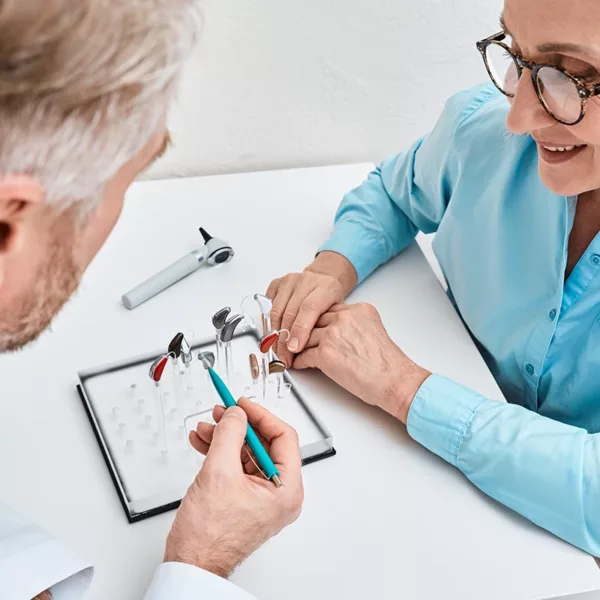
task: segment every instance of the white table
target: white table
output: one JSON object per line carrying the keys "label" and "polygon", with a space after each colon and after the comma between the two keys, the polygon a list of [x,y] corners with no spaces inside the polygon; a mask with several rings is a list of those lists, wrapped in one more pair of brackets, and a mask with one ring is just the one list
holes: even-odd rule
{"label": "white table", "polygon": [[[264,290],[271,278],[304,267],[330,230],[333,215],[343,193],[363,180],[368,164],[299,170],[138,183],[131,191],[122,219],[86,276],[81,290],[55,324],[54,331],[26,352],[0,358],[3,388],[0,409],[1,468],[3,475],[1,497],[73,546],[97,566],[88,600],[140,598],[161,555],[173,512],[132,525],[128,525],[74,386],[77,370],[163,346],[178,329],[191,328],[203,336],[210,332],[209,316],[220,306],[237,303],[246,294]],[[301,519],[249,559],[232,579],[262,600],[357,599],[538,599],[600,588],[600,574],[592,559],[488,499],[455,470],[410,440],[403,426],[378,410],[366,406],[316,373],[298,375],[317,412],[332,430],[339,456],[305,467],[306,502]],[[379,271],[351,296],[353,301],[369,301],[377,306],[392,337],[419,363],[497,399],[500,392],[418,247],[414,246]],[[221,268],[202,270],[131,313],[120,305],[121,294],[147,276],[200,244],[199,225],[228,240],[238,252],[234,260]]]}

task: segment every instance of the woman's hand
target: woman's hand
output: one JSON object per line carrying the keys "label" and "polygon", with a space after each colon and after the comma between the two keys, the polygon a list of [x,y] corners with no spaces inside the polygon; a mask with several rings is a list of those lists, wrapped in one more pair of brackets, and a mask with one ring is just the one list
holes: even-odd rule
{"label": "woman's hand", "polygon": [[296,357],[293,367],[298,369],[317,368],[337,383],[367,403],[381,408],[406,423],[410,406],[418,390],[430,373],[412,362],[388,336],[378,312],[373,306],[366,304],[338,305],[334,306],[318,320],[304,351]]}
{"label": "woman's hand", "polygon": [[274,330],[287,329],[291,336],[281,339],[278,346],[275,350],[278,357],[289,366],[293,363],[295,354],[303,350],[318,319],[335,304],[341,303],[356,284],[357,276],[353,266],[345,257],[333,252],[322,252],[304,272],[289,274],[272,282],[265,294],[274,302],[271,314],[271,325]]}

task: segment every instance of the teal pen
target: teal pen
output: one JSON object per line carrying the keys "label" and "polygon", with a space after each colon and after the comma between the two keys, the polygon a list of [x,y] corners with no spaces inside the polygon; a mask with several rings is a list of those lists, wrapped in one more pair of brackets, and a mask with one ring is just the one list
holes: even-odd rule
{"label": "teal pen", "polygon": [[[278,470],[257,436],[250,424],[248,424],[245,440],[255,456],[260,466],[269,480],[272,480],[276,487],[280,487],[282,484],[280,479]],[[238,405],[237,404],[231,393],[225,384],[213,368],[208,368],[208,372],[216,390],[224,404],[228,408]]]}

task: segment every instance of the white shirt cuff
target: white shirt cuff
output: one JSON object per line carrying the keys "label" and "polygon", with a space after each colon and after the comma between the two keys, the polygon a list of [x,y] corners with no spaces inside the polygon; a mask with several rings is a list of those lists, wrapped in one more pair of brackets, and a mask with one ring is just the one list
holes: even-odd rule
{"label": "white shirt cuff", "polygon": [[168,562],[162,564],[158,567],[144,600],[198,600],[202,598],[213,600],[256,600],[251,595],[224,579],[194,566],[177,562]]}
{"label": "white shirt cuff", "polygon": [[29,600],[44,591],[51,590],[54,600],[80,600],[92,579],[93,569],[74,554],[57,540],[51,538],[33,547],[25,547],[20,551],[3,558],[0,562],[0,595],[3,600]]}

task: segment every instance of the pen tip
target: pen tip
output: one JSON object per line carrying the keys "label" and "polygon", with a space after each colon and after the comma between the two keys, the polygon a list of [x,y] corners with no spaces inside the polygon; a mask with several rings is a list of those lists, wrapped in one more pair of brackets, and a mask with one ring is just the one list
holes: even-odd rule
{"label": "pen tip", "polygon": [[282,486],[282,483],[278,475],[274,475],[272,478],[272,480],[276,487],[278,488]]}
{"label": "pen tip", "polygon": [[201,362],[204,368],[210,372],[214,366],[215,362],[215,356],[213,352],[208,351],[206,352],[202,352],[198,354],[198,358]]}

